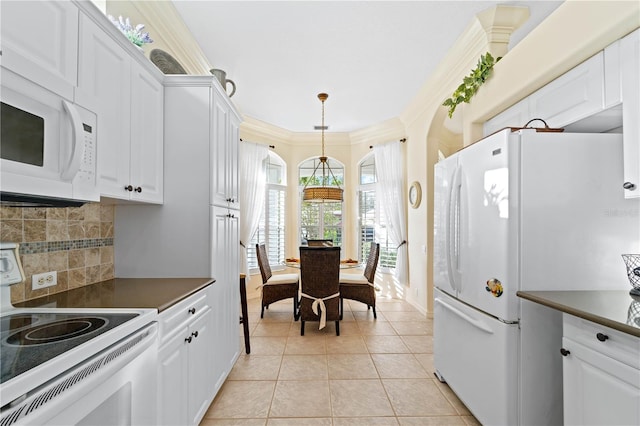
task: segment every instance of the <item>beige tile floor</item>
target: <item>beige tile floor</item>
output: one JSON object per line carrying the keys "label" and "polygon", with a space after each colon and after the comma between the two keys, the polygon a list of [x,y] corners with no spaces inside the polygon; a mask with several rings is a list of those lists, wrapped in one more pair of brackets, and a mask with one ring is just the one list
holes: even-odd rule
{"label": "beige tile floor", "polygon": [[345,301],[344,318],[340,325],[341,336],[336,336],[334,322],[328,323],[326,329],[318,330],[318,323],[306,322],[305,336],[300,336],[300,322],[293,322],[290,300],[278,302],[265,311],[264,319],[260,319],[260,300],[250,299],[248,305],[251,336],[251,355],[245,355],[242,337],[242,352],[228,378],[205,415],[200,426],[229,425],[455,425],[480,425],[449,387],[434,378],[432,342],[433,320],[425,317],[405,301],[378,298],[376,321],[363,303]]}

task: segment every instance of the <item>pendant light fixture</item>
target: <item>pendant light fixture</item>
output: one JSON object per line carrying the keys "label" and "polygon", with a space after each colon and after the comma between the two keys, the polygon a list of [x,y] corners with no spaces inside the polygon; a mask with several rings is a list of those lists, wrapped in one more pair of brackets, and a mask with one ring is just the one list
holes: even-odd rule
{"label": "pendant light fixture", "polygon": [[[335,202],[343,202],[343,191],[340,187],[339,182],[334,175],[329,165],[325,155],[324,138],[325,125],[324,122],[324,104],[329,95],[325,93],[319,93],[317,96],[322,104],[322,123],[321,130],[322,154],[319,158],[319,162],[314,169],[312,176],[308,179],[303,189],[303,201],[314,203]],[[322,176],[315,177],[319,167],[322,167]],[[314,185],[320,179],[320,186]]]}

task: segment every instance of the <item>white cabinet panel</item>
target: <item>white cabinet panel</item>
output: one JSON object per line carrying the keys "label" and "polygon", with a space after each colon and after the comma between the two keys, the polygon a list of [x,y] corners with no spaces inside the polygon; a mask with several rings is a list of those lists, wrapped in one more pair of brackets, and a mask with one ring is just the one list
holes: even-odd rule
{"label": "white cabinet panel", "polygon": [[22,1],[2,1],[2,11],[1,15],[2,65],[38,84],[72,101],[77,82],[78,30],[78,9],[73,3],[65,1],[28,2]]}
{"label": "white cabinet panel", "polygon": [[131,104],[130,181],[135,187],[131,195],[131,200],[162,203],[163,197],[163,86],[141,66],[136,63],[132,63],[132,81]]}
{"label": "white cabinet panel", "polygon": [[214,301],[211,297],[213,284],[159,314],[158,318],[161,324],[161,328],[158,373],[159,388],[158,409],[160,425],[198,425],[216,394],[213,390],[214,378],[214,355],[219,343],[215,340],[213,311],[207,304]]}
{"label": "white cabinet panel", "polygon": [[212,166],[211,185],[211,203],[216,205],[227,206],[235,209],[239,209],[238,176],[239,126],[239,118],[232,109],[228,98],[217,91],[212,91],[212,110],[212,132],[213,138],[211,142],[211,162]]}
{"label": "white cabinet panel", "polygon": [[187,352],[188,348],[184,341],[184,337],[189,330],[186,326],[179,330],[173,330],[179,333],[159,350],[158,363],[158,419],[161,425],[175,425],[182,424],[187,417],[187,409],[188,379],[187,375],[188,367],[188,356]]}
{"label": "white cabinet panel", "polygon": [[550,127],[561,127],[603,110],[604,91],[603,86],[604,72],[603,56],[602,52],[577,66],[533,94],[529,98],[531,114],[536,116],[530,118],[543,118]]}
{"label": "white cabinet panel", "polygon": [[627,36],[620,41],[621,67],[621,87],[623,107],[623,122],[624,180],[625,198],[640,198],[640,192],[640,29]]}
{"label": "white cabinet panel", "polygon": [[103,195],[116,197],[129,196],[124,187],[129,183],[130,159],[129,152],[131,107],[130,103],[131,81],[131,60],[128,54],[107,34],[86,16],[80,15],[80,54],[78,84],[76,95],[77,103],[95,112],[98,118],[97,135],[100,188]]}
{"label": "white cabinet panel", "polygon": [[562,341],[564,424],[569,425],[640,425],[640,339],[630,335],[563,313],[563,337]]}
{"label": "white cabinet panel", "polygon": [[189,336],[187,337],[188,347],[188,380],[189,384],[188,395],[188,418],[189,424],[197,424],[203,417],[213,399],[214,393],[211,392],[213,381],[212,369],[214,348],[216,343],[213,339],[213,334],[212,330],[213,326],[211,309],[209,309],[197,319],[193,323],[189,328]]}
{"label": "white cabinet panel", "polygon": [[563,338],[563,348],[570,352],[563,358],[564,406],[564,425],[635,425],[640,424],[640,371],[579,344],[570,339]]}
{"label": "white cabinet panel", "polygon": [[[527,122],[533,118],[529,111],[529,99],[527,98],[519,102],[508,109],[484,123],[484,136],[487,136],[507,127],[523,127]],[[537,122],[532,124],[538,127],[541,123]]]}
{"label": "white cabinet panel", "polygon": [[80,19],[80,53],[78,83],[76,102],[97,113],[98,119],[97,137],[100,184],[101,195],[117,199],[163,203],[163,137],[163,89],[162,84],[132,58],[128,52],[98,25],[82,13]]}

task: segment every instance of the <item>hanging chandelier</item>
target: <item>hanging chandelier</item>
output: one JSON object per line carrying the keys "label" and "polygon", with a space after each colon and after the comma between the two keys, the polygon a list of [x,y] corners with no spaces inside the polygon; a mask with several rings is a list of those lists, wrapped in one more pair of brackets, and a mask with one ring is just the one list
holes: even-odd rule
{"label": "hanging chandelier", "polygon": [[[322,154],[319,158],[319,162],[314,169],[312,176],[308,179],[303,189],[303,201],[315,203],[334,202],[343,202],[343,191],[329,166],[325,153],[324,136],[325,127],[324,120],[324,104],[329,95],[325,93],[319,93],[317,96],[322,104],[322,123],[321,130]],[[322,176],[315,177],[320,167],[322,167]],[[320,185],[315,185],[319,179]]]}

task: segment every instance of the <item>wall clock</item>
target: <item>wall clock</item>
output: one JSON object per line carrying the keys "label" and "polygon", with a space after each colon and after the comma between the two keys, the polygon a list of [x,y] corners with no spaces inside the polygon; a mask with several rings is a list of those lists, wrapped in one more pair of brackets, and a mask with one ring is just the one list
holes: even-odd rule
{"label": "wall clock", "polygon": [[420,184],[418,181],[414,181],[410,186],[409,191],[409,202],[412,208],[416,209],[420,205],[422,192]]}

